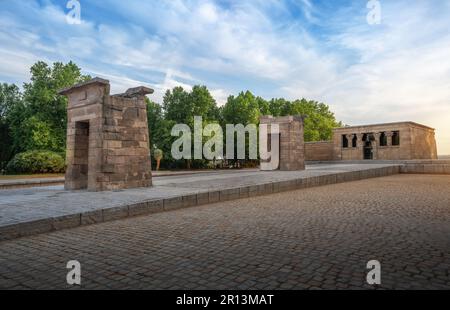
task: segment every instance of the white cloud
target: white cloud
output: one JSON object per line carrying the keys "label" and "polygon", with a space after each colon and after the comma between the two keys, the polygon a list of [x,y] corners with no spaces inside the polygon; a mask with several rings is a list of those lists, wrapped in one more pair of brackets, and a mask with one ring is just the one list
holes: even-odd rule
{"label": "white cloud", "polygon": [[354,23],[333,39],[338,43],[356,54],[357,60],[340,72],[339,78],[321,95],[324,101],[332,104],[338,117],[348,123],[357,124],[390,121],[410,120],[436,127],[438,140],[438,152],[443,153],[450,153],[450,121],[449,116],[450,104],[450,36],[447,31],[449,24],[446,14],[437,14],[429,2],[395,2],[382,2],[383,21],[380,26],[370,26]]}
{"label": "white cloud", "polygon": [[230,93],[223,89],[213,89],[209,92],[211,92],[211,94],[216,101],[219,106],[223,106],[225,104]]}
{"label": "white cloud", "polygon": [[198,13],[201,18],[206,22],[209,23],[213,23],[217,21],[218,20],[218,16],[216,7],[211,3],[203,3],[198,9]]}
{"label": "white cloud", "polygon": [[[189,90],[194,84],[206,84],[219,104],[223,104],[228,94],[248,89],[268,97],[309,98],[323,101],[331,105],[338,118],[349,124],[410,120],[436,127],[440,153],[450,153],[450,122],[448,118],[450,107],[450,64],[449,5],[438,1],[382,1],[382,20],[379,26],[367,26],[365,3],[354,2],[351,6],[337,8],[331,16],[325,16],[316,3],[308,0],[290,1],[296,5],[304,18],[293,16],[287,2],[268,0],[228,2],[226,8],[211,0],[187,1],[157,1],[153,2],[112,0],[94,3],[101,10],[114,13],[116,19],[88,20],[84,11],[87,5],[82,5],[83,24],[79,25],[67,25],[62,8],[47,3],[42,7],[31,1],[19,5],[13,10],[0,10],[0,78],[27,81],[29,66],[36,60],[43,59],[49,62],[73,60],[90,73],[95,72],[111,81],[113,89],[121,92],[138,84],[155,88],[152,100],[161,101],[165,90],[180,85]],[[307,28],[312,25],[322,31],[319,36]]]}

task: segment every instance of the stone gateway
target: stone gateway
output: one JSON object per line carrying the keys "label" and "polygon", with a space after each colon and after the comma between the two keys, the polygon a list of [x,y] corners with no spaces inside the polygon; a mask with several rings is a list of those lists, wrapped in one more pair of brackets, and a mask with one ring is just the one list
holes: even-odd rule
{"label": "stone gateway", "polygon": [[[269,116],[260,116],[260,124],[266,125],[269,127],[268,131],[267,143],[270,144],[266,147],[270,152],[272,148],[271,141],[276,141],[279,145],[279,163],[277,167],[264,168],[264,164],[262,161],[261,170],[275,170],[290,171],[303,170],[305,169],[304,156],[304,139],[303,116],[292,116],[274,117],[269,115]],[[271,135],[273,135],[272,131],[270,127],[273,124],[277,124],[279,128],[276,139],[272,139]]]}
{"label": "stone gateway", "polygon": [[153,93],[152,89],[144,87],[129,88],[124,94],[110,95],[110,86],[109,81],[97,78],[91,80],[60,91],[60,94],[68,97],[67,117],[67,139],[65,188],[69,190],[86,189],[93,191],[115,190],[128,188],[147,187],[152,185],[151,168],[149,146],[149,136],[147,118],[147,110],[144,95]]}

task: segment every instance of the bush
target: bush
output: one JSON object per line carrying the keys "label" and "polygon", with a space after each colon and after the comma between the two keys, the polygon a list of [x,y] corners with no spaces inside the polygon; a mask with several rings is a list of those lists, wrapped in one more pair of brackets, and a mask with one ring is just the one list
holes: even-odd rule
{"label": "bush", "polygon": [[65,163],[64,158],[60,155],[56,153],[49,151],[36,151],[28,151],[21,153],[16,154],[12,160],[7,164],[6,169],[7,173],[59,173],[64,172],[65,168]]}

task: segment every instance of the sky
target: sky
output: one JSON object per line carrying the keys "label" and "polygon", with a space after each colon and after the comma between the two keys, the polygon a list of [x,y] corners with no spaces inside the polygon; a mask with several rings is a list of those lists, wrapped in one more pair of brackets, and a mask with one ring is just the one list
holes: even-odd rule
{"label": "sky", "polygon": [[[0,82],[15,83],[20,86],[30,78],[29,67],[39,59],[49,63],[74,61],[84,73],[110,80],[113,93],[124,92],[127,88],[142,85],[154,88],[156,92],[149,98],[161,103],[165,91],[179,85],[188,89],[197,84],[206,85],[220,106],[228,96],[247,89],[266,99],[282,97],[288,99],[306,98],[327,103],[338,119],[349,125],[355,125],[402,121],[415,121],[435,128],[439,154],[450,154],[450,0],[344,0],[340,1],[310,0],[241,0],[237,1],[223,0],[160,0],[156,1],[126,0],[80,0],[80,23],[69,23],[67,17],[74,7],[67,8],[68,0],[0,0]],[[379,2],[379,23],[370,22],[373,11],[373,2]]]}

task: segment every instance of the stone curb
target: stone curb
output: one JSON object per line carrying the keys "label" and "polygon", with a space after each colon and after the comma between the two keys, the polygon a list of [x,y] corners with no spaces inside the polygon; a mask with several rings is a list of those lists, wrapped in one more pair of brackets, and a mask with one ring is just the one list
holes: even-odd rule
{"label": "stone curb", "polygon": [[[31,179],[19,181],[13,181],[6,183],[0,183],[0,190],[9,189],[15,189],[31,187],[38,187],[56,185],[64,185],[64,181],[65,181],[64,177],[56,177],[53,179],[39,180],[35,180]],[[152,175],[152,179],[153,178],[172,176],[176,176],[193,175],[203,173],[214,173],[218,170],[211,170],[209,171],[203,170],[199,171],[179,172],[174,172],[170,173],[170,172],[158,174],[156,175]]]}
{"label": "stone curb", "polygon": [[64,184],[64,178],[54,178],[56,179],[44,180],[35,180],[29,179],[31,180],[13,182],[0,184],[0,190],[5,189],[14,189],[30,187],[38,187],[55,185],[59,185]]}
{"label": "stone curb", "polygon": [[407,163],[401,166],[401,173],[414,174],[446,174],[446,175],[450,174],[450,164],[434,163]]}
{"label": "stone curb", "polygon": [[216,190],[196,193],[160,199],[156,199],[131,203],[125,205],[73,214],[14,224],[6,226],[0,227],[0,241],[9,240],[21,237],[81,226],[138,216],[196,206],[251,197],[261,196],[281,192],[359,180],[392,175],[399,174],[401,170],[401,165],[369,169],[361,171],[357,171],[329,174],[318,176],[288,180]]}

